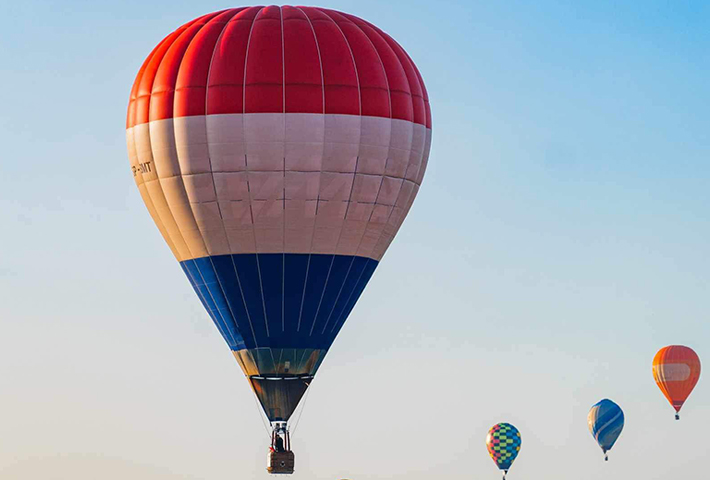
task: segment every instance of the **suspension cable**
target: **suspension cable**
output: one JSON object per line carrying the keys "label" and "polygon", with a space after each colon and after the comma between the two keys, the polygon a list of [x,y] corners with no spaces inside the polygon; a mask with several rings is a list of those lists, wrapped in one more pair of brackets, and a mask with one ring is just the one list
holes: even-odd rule
{"label": "suspension cable", "polygon": [[[297,418],[295,423],[293,429],[291,429],[291,434],[293,435],[294,434],[299,423],[309,396],[311,390],[310,383],[309,386],[306,392],[306,394],[304,398]],[[312,384],[312,380],[311,378],[311,382]]]}
{"label": "suspension cable", "polygon": [[[270,422],[268,422],[268,419],[262,409],[258,401],[256,394],[252,392],[255,403],[258,413],[266,432],[269,439],[271,439],[271,431],[269,427]],[[266,418],[267,422],[264,422]]]}

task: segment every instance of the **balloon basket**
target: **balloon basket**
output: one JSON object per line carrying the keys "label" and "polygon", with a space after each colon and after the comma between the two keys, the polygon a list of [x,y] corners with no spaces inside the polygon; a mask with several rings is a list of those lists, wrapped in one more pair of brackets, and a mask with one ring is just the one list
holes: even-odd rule
{"label": "balloon basket", "polygon": [[268,454],[267,465],[267,471],[271,474],[293,474],[295,465],[295,454],[291,451],[280,452],[272,451]]}
{"label": "balloon basket", "polygon": [[285,422],[277,422],[273,424],[271,445],[267,459],[267,471],[271,474],[294,474],[295,455],[291,450],[290,433]]}

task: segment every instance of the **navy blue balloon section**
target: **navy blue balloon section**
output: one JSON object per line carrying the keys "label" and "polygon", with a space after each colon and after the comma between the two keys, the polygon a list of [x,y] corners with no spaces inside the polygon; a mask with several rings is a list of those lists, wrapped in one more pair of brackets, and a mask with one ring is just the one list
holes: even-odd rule
{"label": "navy blue balloon section", "polygon": [[266,347],[328,349],[334,340],[378,265],[378,261],[358,256],[311,254],[275,254],[242,254],[211,256],[181,262],[181,266],[218,329],[232,350]]}

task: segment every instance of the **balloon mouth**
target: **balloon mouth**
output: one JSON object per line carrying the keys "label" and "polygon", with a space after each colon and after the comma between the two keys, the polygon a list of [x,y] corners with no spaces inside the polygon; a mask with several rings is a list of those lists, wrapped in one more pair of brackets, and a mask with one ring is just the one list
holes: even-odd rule
{"label": "balloon mouth", "polygon": [[311,375],[287,375],[277,376],[273,375],[263,376],[253,375],[248,378],[260,404],[270,423],[284,423],[288,421],[303,397],[311,383],[314,377]]}

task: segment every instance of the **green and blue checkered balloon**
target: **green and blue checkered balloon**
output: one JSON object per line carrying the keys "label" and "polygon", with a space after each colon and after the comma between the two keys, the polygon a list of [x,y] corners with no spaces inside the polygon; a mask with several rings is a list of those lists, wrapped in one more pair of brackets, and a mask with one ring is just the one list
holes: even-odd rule
{"label": "green and blue checkered balloon", "polygon": [[517,428],[510,424],[506,423],[499,423],[491,428],[488,433],[486,440],[487,449],[490,455],[500,470],[504,471],[504,478],[512,464],[518,455],[521,447],[521,435]]}

